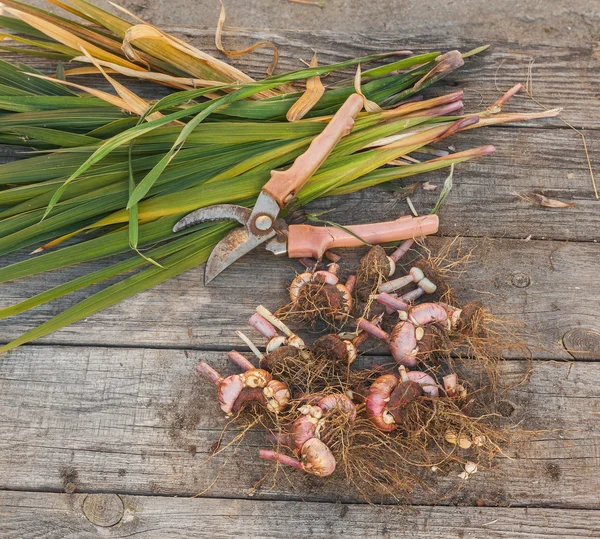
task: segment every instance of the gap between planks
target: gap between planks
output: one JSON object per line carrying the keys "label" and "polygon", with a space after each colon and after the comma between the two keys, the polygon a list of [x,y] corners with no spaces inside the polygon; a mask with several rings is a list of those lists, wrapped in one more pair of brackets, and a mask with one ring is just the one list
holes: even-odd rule
{"label": "gap between planks", "polygon": [[[237,351],[252,356],[252,351],[247,346],[232,345],[192,346],[133,344],[104,344],[100,342],[92,342],[88,343],[72,342],[65,341],[58,344],[34,341],[21,346],[47,348],[81,348],[86,349],[91,348],[120,350],[118,349],[142,349],[162,351],[205,352],[225,353],[230,351],[234,347]],[[547,362],[570,363],[577,361],[578,363],[585,362],[595,363],[600,361],[600,356],[585,357],[577,358],[566,358],[558,359],[554,357],[542,357],[529,358],[523,357],[514,357],[506,358],[507,361],[534,361],[542,363]],[[366,358],[387,357],[392,358],[391,354],[386,354],[384,350],[375,349],[363,352],[360,356]],[[6,344],[10,341],[4,341],[0,340],[0,345]],[[264,346],[259,345],[258,348],[264,352]],[[0,365],[2,362],[3,356],[0,356]]]}

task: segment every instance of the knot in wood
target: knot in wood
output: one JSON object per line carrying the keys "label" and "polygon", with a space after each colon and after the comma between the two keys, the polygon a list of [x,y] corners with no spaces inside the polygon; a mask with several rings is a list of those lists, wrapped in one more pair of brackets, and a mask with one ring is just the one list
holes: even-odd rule
{"label": "knot in wood", "polygon": [[575,359],[590,360],[600,358],[600,332],[586,328],[576,328],[567,332],[563,337],[563,346],[571,355]]}
{"label": "knot in wood", "polygon": [[516,273],[512,275],[511,280],[512,285],[518,288],[525,288],[530,286],[531,282],[531,278],[527,274],[521,273]]}
{"label": "knot in wood", "polygon": [[110,527],[115,525],[120,522],[124,514],[124,506],[123,502],[119,496],[115,494],[90,494],[85,499],[83,503],[83,512],[86,518],[94,525],[102,527]]}

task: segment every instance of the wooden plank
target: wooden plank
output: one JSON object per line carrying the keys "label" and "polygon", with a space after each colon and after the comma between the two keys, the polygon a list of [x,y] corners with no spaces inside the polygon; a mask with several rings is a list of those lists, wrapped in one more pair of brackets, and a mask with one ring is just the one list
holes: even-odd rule
{"label": "wooden plank", "polygon": [[[285,289],[300,266],[297,262],[276,258],[268,253],[257,250],[233,265],[208,287],[202,287],[203,266],[42,339],[43,343],[115,345],[215,349],[239,345],[234,330],[243,328],[257,305],[262,303],[273,309],[284,301]],[[473,249],[472,260],[456,285],[459,298],[465,301],[480,299],[495,313],[523,323],[533,335],[529,340],[534,357],[553,358],[570,358],[562,344],[562,337],[570,330],[580,327],[599,330],[596,308],[600,299],[599,275],[596,270],[600,257],[600,246],[593,243],[578,243],[489,239],[463,239],[464,249]],[[10,305],[81,273],[81,267],[0,286],[0,305]],[[1,322],[2,340],[9,340],[45,320],[83,297],[82,293]],[[370,218],[359,213],[361,208],[344,206],[345,219]],[[347,253],[347,263],[353,265],[358,252]],[[590,351],[589,359],[600,359],[600,353],[597,349]],[[437,239],[431,244],[439,246],[441,240]]]}
{"label": "wooden plank", "polygon": [[[335,475],[325,480],[298,473],[279,474],[275,485],[270,474],[260,486],[256,484],[274,469],[256,456],[265,443],[262,432],[250,432],[235,454],[231,448],[206,462],[214,443],[219,439],[225,421],[216,405],[212,388],[192,375],[194,365],[204,359],[221,372],[233,372],[222,353],[172,350],[48,347],[19,348],[0,363],[0,489],[96,492],[131,494],[196,495],[200,493],[214,497],[254,498],[355,502],[363,500],[341,484]],[[538,364],[532,371],[530,383],[508,391],[500,410],[516,424],[535,433],[508,449],[509,458],[497,457],[490,470],[482,470],[466,482],[438,473],[434,494],[416,491],[412,503],[430,503],[433,497],[443,505],[546,506],[569,508],[597,508],[600,501],[600,397],[597,365],[591,362]],[[502,365],[502,383],[515,386],[532,367],[525,361],[509,361]],[[233,439],[234,432],[225,435],[225,443]]]}
{"label": "wooden plank", "polygon": [[[493,155],[454,167],[453,190],[440,211],[440,234],[450,236],[455,235],[523,239],[527,238],[572,241],[596,241],[600,227],[600,214],[593,192],[588,168],[578,135],[570,130],[497,128],[468,131],[443,142],[440,147],[451,145],[459,151],[491,143],[498,149]],[[382,186],[349,195],[343,199],[331,198],[318,201],[312,206],[317,210],[339,208],[341,218],[384,219],[410,211],[401,195],[395,195]],[[404,185],[426,180],[439,187],[434,191],[426,191],[418,187],[410,197],[419,212],[424,213],[433,208],[439,196],[439,192],[448,173],[446,169],[425,175],[405,179]],[[550,198],[576,203],[575,207],[560,209],[550,209],[522,199],[533,192],[543,193]],[[600,141],[600,133],[594,131],[587,137],[590,142]]]}
{"label": "wooden plank", "polygon": [[[0,502],[4,539],[32,538],[58,539],[67,536],[75,539],[135,537],[141,539],[160,537],[166,539],[201,537],[279,539],[307,534],[312,538],[328,539],[334,536],[350,539],[369,537],[381,539],[391,538],[440,539],[491,537],[495,539],[519,537],[528,539],[600,537],[600,511],[568,510],[533,508],[418,507],[404,508],[347,504],[217,499],[183,499],[105,494],[76,495],[24,492],[0,492]],[[119,518],[118,522],[110,526],[105,525]]]}
{"label": "wooden plank", "polygon": [[[518,82],[525,83],[529,75],[530,64],[534,61],[531,73],[535,100],[548,108],[565,107],[563,118],[576,127],[600,129],[600,111],[597,105],[597,89],[600,83],[598,45],[592,41],[570,43],[566,40],[530,40],[524,35],[515,40],[507,39],[503,32],[496,33],[491,27],[484,41],[492,46],[489,51],[468,61],[467,65],[431,91],[436,92],[465,88],[468,110],[478,110],[495,102],[499,95]],[[231,49],[259,40],[270,40],[279,47],[280,57],[278,73],[303,68],[300,59],[309,60],[315,49],[318,53],[320,63],[325,64],[388,50],[412,50],[416,53],[438,50],[443,51],[458,49],[466,51],[484,44],[480,38],[466,37],[466,33],[421,31],[407,29],[400,32],[379,32],[372,34],[236,28],[224,33],[224,38]],[[223,58],[214,46],[214,28],[199,28],[180,26],[165,26],[164,30],[172,32],[207,52]],[[261,49],[242,58],[226,60],[257,78],[263,78],[272,54],[270,49]],[[54,73],[53,64],[41,59],[20,57],[6,52],[2,57],[8,61],[23,61],[45,72]],[[519,110],[539,111],[541,106],[525,98],[518,98],[509,110]],[[133,84],[132,88],[141,91],[144,97],[157,98],[161,93],[151,86]],[[560,120],[546,120],[542,125],[566,127]],[[325,81],[330,82],[340,78],[333,76]]]}

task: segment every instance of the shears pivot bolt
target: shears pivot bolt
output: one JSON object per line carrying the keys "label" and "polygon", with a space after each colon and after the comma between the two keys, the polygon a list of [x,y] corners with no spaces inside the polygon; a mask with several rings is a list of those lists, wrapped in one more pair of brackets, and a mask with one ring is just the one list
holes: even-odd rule
{"label": "shears pivot bolt", "polygon": [[273,221],[269,216],[265,215],[261,215],[256,218],[255,222],[255,226],[258,230],[263,231],[269,230],[272,226],[273,225]]}

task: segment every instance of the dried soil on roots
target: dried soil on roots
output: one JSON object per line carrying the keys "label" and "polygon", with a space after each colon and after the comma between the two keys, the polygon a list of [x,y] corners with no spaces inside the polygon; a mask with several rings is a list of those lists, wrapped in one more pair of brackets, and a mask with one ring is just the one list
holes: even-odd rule
{"label": "dried soil on roots", "polygon": [[[502,394],[498,387],[498,365],[507,349],[518,349],[521,357],[528,355],[518,336],[518,323],[497,318],[478,301],[462,305],[453,292],[453,284],[463,271],[471,256],[462,246],[459,238],[447,243],[435,252],[425,244],[418,247],[424,256],[416,261],[414,249],[402,271],[415,264],[439,287],[435,296],[425,296],[417,302],[441,301],[462,309],[459,323],[452,330],[443,324],[425,324],[423,337],[419,342],[418,365],[414,368],[433,377],[440,389],[440,397],[416,396],[396,415],[403,420],[394,431],[386,433],[377,429],[366,414],[365,399],[373,382],[382,374],[397,373],[397,366],[391,359],[387,365],[374,365],[368,357],[359,358],[354,365],[339,362],[340,352],[334,342],[304,350],[285,346],[262,358],[261,367],[268,369],[275,378],[289,384],[293,399],[285,411],[276,416],[257,406],[246,407],[228,424],[242,429],[235,442],[246,432],[261,428],[277,436],[272,449],[292,457],[298,454],[280,442],[290,435],[291,424],[301,416],[301,407],[307,403],[314,404],[316,397],[338,392],[351,396],[357,408],[357,416],[354,420],[342,413],[327,417],[317,435],[330,449],[336,459],[336,470],[326,481],[342,491],[350,489],[370,501],[396,500],[403,503],[415,498],[437,502],[448,497],[458,488],[469,484],[460,478],[468,477],[466,470],[485,470],[510,442],[510,421],[496,411]],[[365,267],[358,268],[354,316],[340,321],[324,315],[333,304],[322,305],[316,298],[325,285],[315,284],[306,288],[301,310],[297,304],[283,306],[276,314],[303,330],[324,327],[330,332],[332,327],[355,330],[355,318],[382,308],[371,296],[387,277],[383,267],[371,272]],[[275,481],[283,477],[293,482],[300,472],[280,464],[271,468]],[[457,374],[459,386],[456,397],[448,397],[443,388],[443,378],[450,374]],[[398,313],[384,314],[382,326],[388,332],[398,321]],[[384,249],[376,249],[365,259],[383,265]],[[319,485],[322,479],[311,478],[297,484]]]}
{"label": "dried soil on roots", "polygon": [[273,377],[288,384],[293,396],[298,396],[328,392],[339,390],[343,392],[349,385],[351,374],[349,366],[340,365],[340,363],[332,361],[322,353],[313,354],[310,350],[299,350],[292,347],[283,347],[283,351],[276,351],[266,356],[266,360],[269,364]]}
{"label": "dried soil on roots", "polygon": [[324,327],[336,331],[350,324],[352,320],[350,308],[341,292],[333,285],[321,283],[307,283],[301,290],[296,301],[291,302],[279,308],[275,313],[277,317],[296,326],[310,329],[314,331]]}

